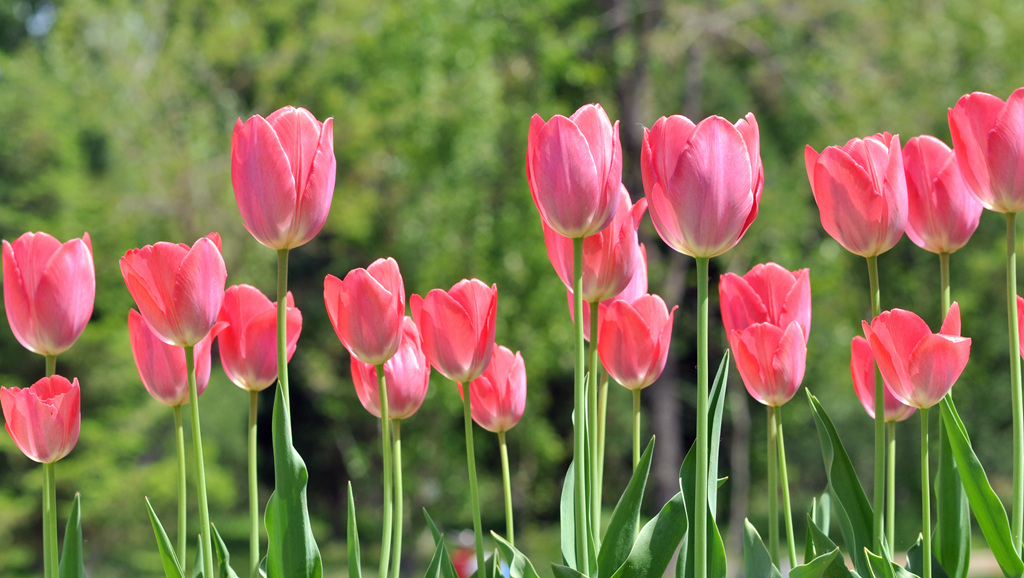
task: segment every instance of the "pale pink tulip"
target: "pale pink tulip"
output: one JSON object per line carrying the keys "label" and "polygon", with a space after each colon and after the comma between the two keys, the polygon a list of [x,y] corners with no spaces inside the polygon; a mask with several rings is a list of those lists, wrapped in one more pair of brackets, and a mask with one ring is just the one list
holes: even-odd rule
{"label": "pale pink tulip", "polygon": [[[876,369],[874,355],[868,342],[864,337],[854,336],[851,345],[851,374],[855,392],[869,417],[874,419],[875,389]],[[902,403],[894,396],[888,383],[883,378],[884,422],[897,422],[906,420],[914,414],[917,408]]]}
{"label": "pale pink tulip", "polygon": [[379,365],[391,358],[397,352],[402,336],[402,326],[405,310],[404,284],[397,262],[391,257],[377,260],[365,269],[360,268],[351,270],[343,281],[332,275],[326,275],[324,294],[326,308],[333,326],[340,340],[353,356],[365,363]]}
{"label": "pale pink tulip", "polygon": [[794,321],[783,327],[767,323],[756,323],[741,330],[731,331],[728,336],[736,364],[748,393],[759,402],[768,406],[781,406],[788,402],[797,391],[804,377],[807,353],[805,336],[801,324]]}
{"label": "pale pink tulip", "polygon": [[0,387],[0,401],[7,431],[19,449],[29,458],[40,463],[53,463],[66,456],[75,446],[79,438],[81,419],[79,384],[77,378],[70,382],[62,376],[55,375],[41,379],[28,388],[12,388]]}
{"label": "pale pink tulip", "polygon": [[[171,407],[180,406],[189,402],[188,376],[184,349],[178,346],[167,344],[151,328],[136,310],[132,309],[129,314],[128,324],[130,343],[136,366],[143,385],[153,398],[162,403]],[[201,396],[207,387],[210,378],[212,341],[224,327],[224,323],[217,323],[211,330],[194,348],[197,394]]]}
{"label": "pale pink tulip", "polygon": [[604,310],[598,335],[598,353],[604,367],[619,384],[631,390],[639,390],[651,385],[663,372],[667,359],[671,338],[675,307],[670,311],[658,295],[645,295],[632,302],[618,299],[612,300]]}
{"label": "pale pink tulip", "polygon": [[1005,102],[990,94],[977,92],[963,96],[947,114],[957,161],[965,182],[972,193],[988,209],[1003,213],[1016,213],[1024,210],[1024,87],[1016,89]]}
{"label": "pale pink tulip", "polygon": [[493,349],[493,356],[487,368],[482,375],[470,383],[471,399],[471,412],[473,421],[483,428],[494,433],[506,432],[514,427],[524,414],[527,391],[527,379],[524,361],[520,353],[499,345]]}
{"label": "pale pink tulip", "polygon": [[[226,290],[224,302],[217,320],[227,324],[218,335],[219,351],[222,365],[229,379],[240,388],[250,391],[263,391],[278,379],[277,350],[277,305],[256,288],[248,285],[234,285]],[[286,296],[286,359],[290,360],[295,351],[302,327],[302,314],[294,305],[293,295],[289,291]]]}
{"label": "pale pink tulip", "polygon": [[923,249],[938,254],[950,254],[963,247],[977,228],[983,208],[979,201],[968,191],[963,181],[953,150],[936,138],[929,136],[918,136],[910,139],[903,148],[902,153],[907,185],[909,211],[906,232],[911,241]]}
{"label": "pale pink tulip", "polygon": [[448,292],[438,289],[431,290],[424,298],[414,294],[410,301],[413,316],[421,332],[424,353],[431,365],[447,378],[458,383],[468,383],[482,374],[491,360],[496,326],[497,298],[497,285],[488,286],[479,279],[461,280]]}
{"label": "pale pink tulip", "polygon": [[[389,419],[405,419],[415,414],[420,408],[425,398],[429,384],[430,366],[423,354],[420,333],[412,319],[407,316],[403,318],[401,343],[395,355],[384,363],[385,384],[389,406]],[[362,406],[375,417],[381,418],[378,376],[375,366],[364,363],[353,357],[351,363],[351,369],[356,392]]]}

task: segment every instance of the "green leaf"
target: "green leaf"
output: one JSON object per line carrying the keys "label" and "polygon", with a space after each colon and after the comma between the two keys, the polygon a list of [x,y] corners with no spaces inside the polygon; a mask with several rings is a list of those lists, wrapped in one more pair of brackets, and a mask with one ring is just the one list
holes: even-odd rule
{"label": "green leaf", "polygon": [[[641,529],[626,560],[613,575],[613,578],[659,578],[664,574],[687,530],[687,514],[682,492],[680,492],[665,504],[659,513],[646,524]],[[715,526],[712,522],[709,527]]]}
{"label": "green leaf", "polygon": [[[458,578],[453,562],[451,561],[450,554],[445,546],[442,534],[425,508],[424,507],[423,512],[436,547],[440,547],[440,550],[435,549],[435,553],[440,552],[442,557],[439,560],[441,575],[447,578]],[[353,578],[356,575],[350,574]]]}
{"label": "green leaf", "polygon": [[509,567],[510,578],[540,578],[531,562],[526,557],[503,538],[492,531],[492,536],[497,543],[502,557],[508,563]]}
{"label": "green leaf", "polygon": [[783,578],[781,573],[772,562],[770,555],[755,527],[750,523],[748,519],[744,519],[744,530],[743,551],[745,575],[766,578]]}
{"label": "green leaf", "polygon": [[436,546],[437,542],[438,543],[442,541],[442,535],[438,528],[425,508],[423,508],[423,513],[427,522],[429,529]]}
{"label": "green leaf", "polygon": [[830,577],[849,576],[849,571],[843,566],[841,571],[834,567],[837,559],[842,567],[842,557],[837,547],[831,551],[824,553],[808,562],[793,569],[789,574],[789,578],[819,578],[826,575]]}
{"label": "green leaf", "polygon": [[166,578],[184,578],[184,572],[181,567],[174,552],[173,547],[157,515],[153,509],[147,497],[146,504],[150,519],[154,531]]}
{"label": "green leaf", "polygon": [[200,578],[204,575],[203,543],[201,534],[197,534],[197,544],[196,557],[193,564],[191,578]]}
{"label": "green leaf", "polygon": [[946,396],[940,403],[943,421],[955,462],[961,474],[962,486],[968,498],[970,507],[987,542],[1005,576],[1019,576],[1024,574],[1024,564],[1013,546],[1005,510],[989,483],[984,470],[972,448],[965,428],[950,397]]}
{"label": "green leaf", "polygon": [[230,556],[227,547],[216,528],[211,524],[213,536],[213,545],[218,561],[218,578],[239,578],[230,565]]}
{"label": "green leaf", "polygon": [[652,438],[640,459],[625,490],[619,500],[613,512],[608,525],[598,558],[598,577],[606,578],[622,565],[629,554],[636,537],[639,522],[641,505],[649,473],[655,442]]}
{"label": "green leaf", "polygon": [[729,367],[730,351],[726,350],[718,367],[709,396],[709,403],[710,431],[708,439],[709,464],[708,471],[708,497],[709,507],[712,517],[717,517],[717,494],[716,489],[725,481],[718,478],[718,468],[721,439],[721,425],[725,404],[724,400]]}
{"label": "green leaf", "polygon": [[864,552],[869,565],[868,575],[874,576],[876,578],[911,578],[918,575],[909,572],[903,568],[870,551],[865,548]]}
{"label": "green leaf", "polygon": [[[923,576],[923,567],[922,563],[923,553],[923,537],[919,534],[917,541],[907,552],[907,564],[906,569],[916,575]],[[935,557],[933,549],[932,556],[932,578],[949,578],[948,574]]]}
{"label": "green leaf", "polygon": [[573,569],[563,565],[552,563],[552,569],[554,578],[587,578],[585,575]]}
{"label": "green leaf", "polygon": [[936,498],[936,523],[932,540],[933,554],[951,578],[967,578],[970,559],[971,539],[971,524],[969,506],[952,453],[949,440],[943,428],[939,428],[939,467],[934,483]]}
{"label": "green leaf", "polygon": [[76,492],[65,530],[63,547],[59,563],[59,578],[85,578],[85,574],[81,525],[80,494]]}
{"label": "green leaf", "polygon": [[807,391],[818,434],[831,494],[842,534],[848,550],[852,556],[855,567],[862,576],[870,575],[869,563],[865,554],[866,550],[881,551],[881,545],[874,542],[872,535],[873,512],[851,462],[831,421],[824,409],[813,395]]}
{"label": "green leaf", "polygon": [[308,473],[300,455],[293,447],[289,410],[283,397],[280,383],[276,389],[272,423],[275,487],[266,507],[265,520],[268,535],[267,566],[269,578],[322,578],[322,560],[311,527],[307,508],[306,489]]}
{"label": "green leaf", "polygon": [[[816,525],[820,532],[827,537],[829,530],[830,520],[831,500],[827,488],[820,496],[813,498],[810,512],[808,514],[809,521]],[[808,524],[805,542],[805,560],[810,560],[832,549],[834,545],[824,549],[818,549],[815,544],[812,535],[811,524]]]}
{"label": "green leaf", "polygon": [[[347,513],[347,542],[348,564],[349,574],[350,578],[361,578],[361,553],[354,499],[351,481],[349,481],[347,487],[347,496],[348,500]],[[432,532],[436,530],[431,521],[431,526]]]}
{"label": "green leaf", "polygon": [[[807,518],[808,528],[808,541],[813,543],[814,552],[819,553],[818,557],[824,556],[829,552],[834,551],[838,552],[838,547],[818,525],[812,516],[808,514]],[[846,578],[854,576],[846,566],[843,556],[839,554],[832,561],[827,568],[826,576],[830,578]]]}

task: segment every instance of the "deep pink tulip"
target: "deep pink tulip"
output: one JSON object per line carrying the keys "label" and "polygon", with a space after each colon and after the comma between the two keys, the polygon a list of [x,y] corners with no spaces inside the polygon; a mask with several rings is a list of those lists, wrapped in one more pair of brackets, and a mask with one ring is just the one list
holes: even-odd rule
{"label": "deep pink tulip", "polygon": [[616,299],[611,301],[604,310],[598,336],[598,353],[604,367],[618,383],[630,390],[639,390],[651,385],[663,372],[667,359],[671,338],[675,307],[670,311],[658,295],[645,295],[632,302]]}
{"label": "deep pink tulip", "polygon": [[493,433],[505,432],[513,428],[520,420],[524,412],[527,392],[527,379],[524,361],[520,353],[499,345],[493,349],[493,356],[487,368],[482,375],[470,383],[472,419],[481,427]]}
{"label": "deep pink tulip", "polygon": [[[648,278],[646,248],[641,242],[637,247],[636,264],[630,281],[622,291],[610,299],[603,301],[599,304],[599,326],[604,314],[604,310],[612,300],[621,299],[632,303],[648,292]],[[567,293],[568,305],[571,319],[575,321],[573,292],[568,288]],[[584,319],[589,320],[591,314],[590,303],[584,299],[583,304]],[[585,341],[590,341],[590,322],[583,323]]]}
{"label": "deep pink tulip", "polygon": [[791,272],[775,263],[757,264],[743,277],[730,273],[722,276],[719,287],[723,322],[727,336],[758,323],[769,323],[783,330],[792,322],[799,323],[806,343],[811,325],[811,294],[808,268]]}
{"label": "deep pink tulip", "polygon": [[403,280],[397,262],[391,257],[384,259],[378,259],[365,269],[360,268],[351,270],[343,281],[332,275],[326,275],[324,295],[327,312],[340,340],[353,356],[365,363],[379,365],[391,358],[398,350],[402,335],[402,325],[405,312],[405,297]]}
{"label": "deep pink tulip", "polygon": [[288,106],[274,112],[265,120],[257,114],[244,123],[237,119],[232,137],[231,172],[236,201],[247,230],[262,244],[276,250],[294,248],[305,244],[318,234],[327,219],[335,187],[336,161],[333,146],[333,118],[321,123],[307,110]]}
{"label": "deep pink tulip", "polygon": [[963,96],[947,114],[957,161],[965,182],[976,198],[988,209],[1003,213],[1016,213],[1024,210],[1024,87],[1016,89],[1005,102],[990,94],[978,92]]}
{"label": "deep pink tulip", "polygon": [[30,351],[46,356],[55,356],[70,348],[83,331],[92,314],[95,294],[95,275],[90,237],[86,232],[81,239],[73,239],[63,244],[47,233],[24,233],[13,244],[3,241],[3,290],[8,321],[17,340]]}
{"label": "deep pink tulip", "polygon": [[[639,255],[637,229],[647,206],[646,198],[632,204],[626,188],[621,186],[619,207],[611,224],[599,233],[584,239],[582,265],[583,301],[595,303],[610,299],[623,291],[632,279]],[[558,233],[544,222],[544,235],[548,256],[557,274],[568,289],[573,288],[573,240]]]}
{"label": "deep pink tulip", "polygon": [[[277,305],[256,288],[248,285],[235,285],[227,289],[218,320],[227,324],[218,335],[219,352],[222,365],[229,379],[240,388],[250,391],[263,391],[278,379],[277,350]],[[286,296],[286,359],[290,360],[295,351],[302,327],[302,314],[294,305],[293,295],[289,291]]]}
{"label": "deep pink tulip", "polygon": [[[855,392],[869,417],[874,419],[875,391],[875,364],[874,355],[868,342],[864,337],[854,336],[851,345],[851,374]],[[897,422],[906,420],[914,414],[916,408],[902,403],[894,396],[888,383],[883,379],[884,422]]]}
{"label": "deep pink tulip", "polygon": [[[152,329],[136,310],[132,309],[129,314],[128,324],[131,349],[140,378],[146,389],[154,399],[171,407],[183,405],[189,402],[188,376],[184,349],[178,346],[167,344]],[[211,352],[213,340],[224,327],[224,323],[216,323],[208,335],[195,345],[194,352],[197,392],[201,396],[208,385],[211,369]]]}
{"label": "deep pink tulip", "polygon": [[600,104],[589,104],[580,108],[569,118],[557,114],[546,123],[538,114],[532,117],[529,129],[526,164],[527,177],[533,198],[543,221],[559,234],[571,238],[583,238],[596,234],[609,225],[617,209],[621,181],[622,155],[617,122],[613,125]]}
{"label": "deep pink tulip", "polygon": [[431,365],[447,378],[458,383],[468,383],[482,374],[491,360],[495,336],[497,303],[497,285],[488,286],[478,279],[464,280],[453,286],[449,292],[438,289],[431,290],[424,298],[414,294],[410,301],[412,314],[421,332],[424,353]]}
{"label": "deep pink tulip", "polygon": [[4,417],[6,429],[19,449],[29,458],[40,463],[53,463],[66,456],[75,446],[79,437],[81,420],[79,384],[77,378],[70,382],[62,376],[54,375],[41,379],[28,388],[12,388],[0,387],[0,403]]}
{"label": "deep pink tulip", "polygon": [[923,320],[914,313],[898,309],[883,312],[870,323],[862,322],[864,333],[868,340],[883,378],[889,383],[894,396],[903,403],[918,408],[929,408],[939,402],[951,388],[962,372],[969,360],[971,339],[960,336],[960,313],[958,304],[954,301],[938,334],[933,334]]}
{"label": "deep pink tulip", "polygon": [[769,406],[781,406],[790,400],[801,385],[806,365],[806,337],[800,323],[792,322],[783,327],[767,323],[756,323],[744,329],[730,332],[728,338],[734,354],[736,364],[748,393],[762,404]]}
{"label": "deep pink tulip", "polygon": [[907,190],[899,137],[884,133],[862,139],[852,139],[843,146],[829,146],[819,155],[809,144],[805,149],[805,165],[822,224],[827,233],[848,251],[864,257],[876,256],[889,250],[900,240],[906,227],[908,208]]}
{"label": "deep pink tulip", "polygon": [[223,301],[227,274],[220,248],[220,236],[215,232],[197,241],[191,248],[187,245],[161,242],[138,249],[129,250],[120,261],[120,268],[128,289],[138,305],[140,312],[152,329],[167,343],[180,346],[193,346],[206,337],[215,323]]}
{"label": "deep pink tulip", "polygon": [[912,137],[903,148],[902,153],[908,193],[908,218],[906,232],[911,241],[923,249],[938,254],[950,254],[963,247],[977,228],[983,208],[979,201],[967,190],[960,173],[953,150],[940,140],[930,136]]}
{"label": "deep pink tulip", "polygon": [[706,118],[696,125],[686,117],[678,115],[660,118],[651,128],[644,131],[641,161],[643,182],[653,222],[661,238],[676,251],[695,257],[713,257],[721,254],[737,244],[756,217],[763,186],[763,171],[759,150],[759,129],[754,115],[750,113],[734,124],[718,116]]}
{"label": "deep pink tulip", "polygon": [[[389,406],[389,419],[405,419],[415,414],[420,408],[425,398],[429,383],[430,367],[422,350],[422,345],[419,331],[412,319],[407,316],[403,318],[401,343],[395,355],[384,363],[385,381]],[[378,376],[375,366],[364,363],[353,357],[351,361],[351,370],[357,395],[363,407],[377,418],[381,418]]]}

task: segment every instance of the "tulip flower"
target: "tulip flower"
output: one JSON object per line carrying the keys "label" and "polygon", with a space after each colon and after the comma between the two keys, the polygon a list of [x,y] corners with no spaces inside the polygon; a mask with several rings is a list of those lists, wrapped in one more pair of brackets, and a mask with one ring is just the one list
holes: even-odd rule
{"label": "tulip flower", "polygon": [[3,240],[3,281],[4,299],[8,321],[17,340],[30,351],[46,356],[55,356],[70,348],[83,331],[92,314],[95,294],[95,275],[90,237],[86,232],[81,239],[73,239],[63,244],[50,235],[41,232],[24,234],[12,243]]}
{"label": "tulip flower", "polygon": [[[248,391],[262,391],[274,383],[278,376],[276,353],[277,307],[260,290],[248,285],[236,285],[228,288],[217,321],[227,323],[218,336],[220,358],[226,374],[235,385]],[[302,325],[302,313],[295,307],[292,295],[289,291],[286,298],[287,350],[286,360],[290,360],[295,351]]]}
{"label": "tulip flower", "polygon": [[758,125],[753,114],[749,113],[735,124],[717,116],[706,118],[696,125],[686,117],[678,115],[660,118],[651,128],[644,131],[641,161],[643,182],[653,222],[659,235],[674,250],[695,257],[712,257],[720,255],[738,243],[757,215],[763,184],[763,169],[760,158]]}
{"label": "tulip flower", "polygon": [[795,394],[803,379],[807,354],[806,338],[799,323],[791,323],[783,328],[767,323],[757,323],[741,331],[732,331],[729,339],[735,358],[736,364],[747,390],[757,401],[765,405],[778,407],[789,401]]}
{"label": "tulip flower", "polygon": [[728,336],[758,323],[768,323],[783,329],[795,321],[801,328],[805,341],[809,335],[811,318],[811,297],[809,272],[806,268],[791,272],[774,263],[757,265],[742,277],[730,273],[722,276],[719,287],[723,322]]}
{"label": "tulip flower", "polygon": [[[186,365],[186,357],[183,348],[165,343],[149,326],[138,311],[132,309],[129,314],[128,323],[130,343],[136,366],[141,380],[146,389],[154,399],[170,407],[180,406],[189,403],[188,372]],[[196,377],[197,393],[201,396],[208,385],[211,368],[211,353],[213,340],[225,325],[219,322],[195,347]]]}
{"label": "tulip flower", "polygon": [[947,114],[957,162],[968,188],[987,209],[1003,213],[1017,213],[1024,209],[1024,87],[1016,89],[1005,102],[994,95],[978,92],[963,96]]}
{"label": "tulip flower", "polygon": [[[867,339],[856,335],[851,342],[851,374],[855,392],[868,415],[873,419],[875,418],[874,406],[875,364],[874,355]],[[901,402],[893,394],[889,384],[886,380],[884,387],[884,421],[888,423],[904,421],[914,414],[916,408]]]}
{"label": "tulip flower", "polygon": [[257,114],[244,123],[237,119],[232,137],[231,156],[231,173],[236,201],[247,230],[262,244],[275,250],[290,249],[304,245],[319,233],[327,219],[335,187],[336,161],[333,146],[333,118],[321,123],[306,109],[287,106],[276,111],[265,119]]}
{"label": "tulip flower", "polygon": [[227,273],[220,249],[220,237],[216,232],[200,239],[192,246],[162,242],[128,251],[120,261],[120,268],[129,291],[135,300],[144,319],[160,338],[167,343],[180,346],[194,346],[208,334],[215,323],[223,301]]}
{"label": "tulip flower", "polygon": [[332,275],[325,276],[324,293],[326,308],[333,326],[340,340],[354,357],[365,363],[379,365],[391,358],[398,349],[402,334],[402,324],[405,308],[404,285],[397,262],[391,257],[377,260],[365,269],[360,268],[351,270],[343,281]]}
{"label": "tulip flower", "polygon": [[[609,303],[614,300],[623,300],[631,302],[648,293],[648,275],[646,249],[641,242],[637,247],[636,264],[634,268],[632,277],[626,287],[619,293],[610,298],[603,301],[599,304],[599,324]],[[574,306],[574,297],[571,289],[567,289],[567,299],[571,318],[575,321]],[[584,299],[582,305],[584,314],[583,319],[590,319],[591,314],[590,303]],[[583,323],[585,341],[590,341],[590,323]]]}
{"label": "tulip flower", "polygon": [[600,358],[606,370],[621,385],[631,390],[640,390],[652,384],[661,374],[666,363],[671,336],[675,307],[670,311],[658,295],[645,295],[632,303],[622,300],[615,300],[608,304],[601,324],[598,345]]}
{"label": "tulip flower", "polygon": [[[401,341],[397,353],[384,363],[384,369],[388,400],[389,418],[401,420],[412,416],[419,410],[425,398],[429,383],[430,367],[422,350],[420,332],[411,318],[407,316],[403,318]],[[351,364],[352,375],[357,395],[362,406],[369,412],[380,419],[381,415],[377,370],[373,365],[364,363],[353,357]]]}
{"label": "tulip flower", "polygon": [[421,332],[424,353],[433,367],[450,380],[461,383],[468,383],[482,374],[491,360],[495,332],[497,299],[497,285],[489,286],[476,279],[460,281],[447,292],[435,288],[424,297],[413,295],[410,301],[413,316]]}
{"label": "tulip flower", "polygon": [[530,124],[527,147],[526,170],[531,193],[543,221],[559,234],[572,239],[584,238],[598,233],[610,224],[617,210],[621,183],[622,155],[617,122],[613,125],[600,104],[589,104],[580,108],[569,118],[556,114],[547,123],[538,115],[534,115]]}
{"label": "tulip flower", "polygon": [[0,398],[6,429],[19,449],[31,460],[46,464],[55,462],[69,454],[78,441],[81,421],[79,384],[77,379],[70,381],[58,374],[38,380],[30,388],[0,387]]}
{"label": "tulip flower", "polygon": [[952,253],[964,246],[978,226],[983,207],[968,190],[962,179],[953,150],[936,138],[929,136],[913,137],[907,142],[902,151],[908,194],[908,217],[906,230],[908,237],[918,246],[935,254]]}

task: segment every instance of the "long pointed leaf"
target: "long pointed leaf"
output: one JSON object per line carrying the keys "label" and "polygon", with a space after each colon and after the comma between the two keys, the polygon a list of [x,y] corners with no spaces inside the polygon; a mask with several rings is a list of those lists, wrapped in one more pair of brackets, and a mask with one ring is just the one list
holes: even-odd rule
{"label": "long pointed leaf", "polygon": [[917,576],[888,560],[865,549],[864,552],[869,564],[869,575],[879,578],[913,578]]}
{"label": "long pointed leaf", "polygon": [[949,440],[943,428],[939,428],[940,457],[938,470],[934,484],[936,498],[936,522],[932,540],[933,554],[951,578],[966,578],[969,568],[971,544],[971,524],[969,506],[955,462]]}
{"label": "long pointed leaf", "polygon": [[[923,537],[919,534],[917,541],[907,552],[907,564],[906,569],[910,572],[919,576],[923,576],[923,566],[922,562],[923,554]],[[949,575],[941,565],[935,556],[935,552],[933,550],[931,563],[932,578],[949,578]]]}
{"label": "long pointed leaf", "polygon": [[557,564],[552,564],[552,570],[554,578],[587,578],[585,575],[569,567]]}
{"label": "long pointed leaf", "polygon": [[725,406],[725,396],[729,369],[730,351],[726,350],[721,360],[709,394],[710,406],[709,410],[710,416],[708,444],[709,457],[708,478],[708,485],[709,489],[708,496],[709,508],[713,519],[717,519],[717,488],[720,487],[718,476],[718,469],[721,440],[721,427],[723,414]]}
{"label": "long pointed leaf", "polygon": [[218,561],[218,578],[238,578],[238,574],[230,567],[230,556],[227,547],[215,526],[211,525],[213,533],[213,545]]}
{"label": "long pointed leaf", "polygon": [[347,483],[347,497],[348,501],[347,510],[347,546],[349,578],[361,578],[362,574],[361,553],[354,499],[351,481]]}
{"label": "long pointed leaf", "polygon": [[63,547],[59,563],[59,578],[85,578],[85,573],[81,525],[80,494],[76,492],[65,530]]}
{"label": "long pointed leaf", "polygon": [[564,564],[569,567],[576,569],[580,567],[576,560],[575,545],[575,499],[574,462],[571,462],[565,475],[560,502],[560,529],[561,541],[560,546]]}
{"label": "long pointed leaf", "polygon": [[606,578],[619,568],[628,556],[634,542],[639,525],[640,509],[650,469],[655,440],[652,438],[640,459],[627,486],[613,512],[607,528],[598,559],[599,577]]}
{"label": "long pointed leaf", "polygon": [[[835,561],[839,560],[841,565],[842,557],[838,547],[831,551],[824,553],[817,557],[793,569],[789,574],[789,578],[819,578],[826,576],[833,578],[840,576],[849,576],[848,570],[844,573],[835,571]],[[842,570],[846,570],[844,566]]]}
{"label": "long pointed leaf", "polygon": [[782,574],[773,563],[769,553],[755,527],[750,523],[748,519],[744,519],[744,529],[743,552],[745,575],[766,578],[782,578]]}
{"label": "long pointed leaf", "polygon": [[502,557],[508,563],[510,576],[512,578],[540,578],[531,562],[526,557],[503,538],[492,531],[492,536],[497,543]]}
{"label": "long pointed leaf", "polygon": [[[613,578],[660,578],[664,574],[687,530],[687,512],[681,491],[665,504],[659,513],[646,524],[640,531],[628,557],[613,575]],[[708,527],[714,527],[712,522]]]}
{"label": "long pointed leaf", "polygon": [[[807,518],[808,528],[808,540],[813,542],[814,551],[820,553],[819,557],[827,552],[834,551],[838,552],[838,547],[817,524],[812,516],[808,514]],[[827,576],[831,578],[847,578],[853,575],[845,564],[842,554],[840,552],[827,567],[828,572]]]}
{"label": "long pointed leaf", "polygon": [[153,509],[147,497],[146,504],[153,529],[155,534],[160,555],[166,578],[184,578],[184,572],[181,567],[174,552],[173,547],[157,515]]}
{"label": "long pointed leaf", "polygon": [[455,568],[444,542],[442,534],[425,508],[423,508],[423,513],[436,546],[435,553],[439,552],[441,554],[440,563],[440,570],[442,575],[446,578],[458,578]]}

